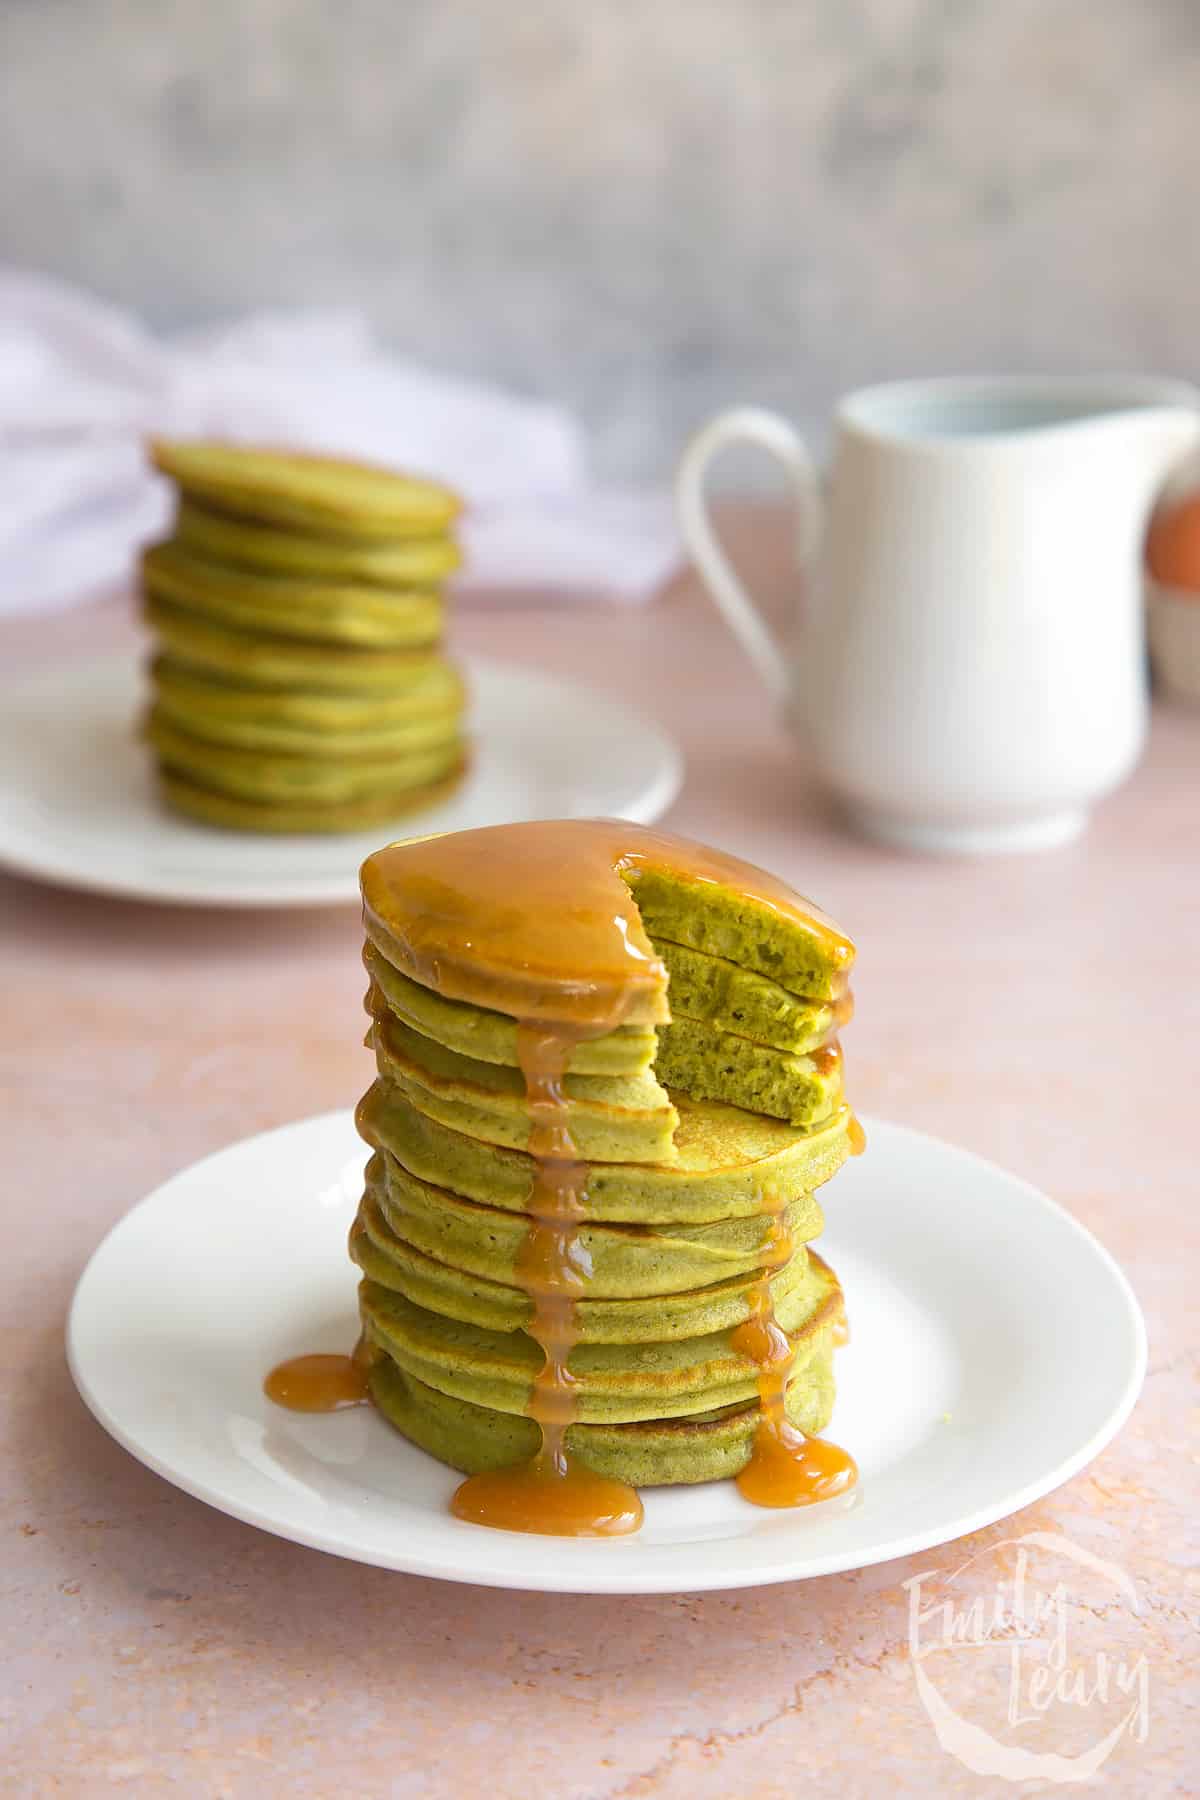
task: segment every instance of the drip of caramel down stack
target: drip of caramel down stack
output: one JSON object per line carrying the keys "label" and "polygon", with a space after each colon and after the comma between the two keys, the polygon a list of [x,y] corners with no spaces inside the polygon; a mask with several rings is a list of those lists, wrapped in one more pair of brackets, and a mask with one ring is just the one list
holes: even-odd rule
{"label": "drip of caramel down stack", "polygon": [[348,462],[219,444],[157,442],[153,461],[178,487],[178,509],[171,537],[145,552],[140,569],[145,619],[158,645],[149,669],[153,698],[145,729],[156,758],[163,797],[170,807],[215,826],[258,832],[341,832],[405,816],[443,796],[464,768],[464,687],[458,671],[442,652],[445,580],[460,561],[452,530],[459,504],[453,493],[435,484]]}
{"label": "drip of caramel down stack", "polygon": [[621,823],[577,821],[500,827],[396,844],[370,857],[362,870],[370,1031],[379,1077],[358,1107],[358,1127],[373,1151],[349,1249],[362,1272],[360,1306],[371,1395],[382,1414],[412,1441],[469,1477],[454,1501],[461,1516],[520,1529],[601,1534],[634,1528],[640,1516],[636,1487],[736,1477],[748,1499],[783,1506],[843,1492],[855,1480],[851,1458],[817,1435],[833,1413],[833,1349],[844,1318],[836,1275],[809,1246],[823,1225],[816,1193],[860,1143],[844,1094],[837,1029],[849,1016],[850,941],[812,905],[760,870],[686,841]]}

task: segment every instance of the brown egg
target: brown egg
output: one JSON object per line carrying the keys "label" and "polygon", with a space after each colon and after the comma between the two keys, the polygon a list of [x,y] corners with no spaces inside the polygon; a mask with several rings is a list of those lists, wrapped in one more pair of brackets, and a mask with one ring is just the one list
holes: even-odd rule
{"label": "brown egg", "polygon": [[1159,505],[1152,518],[1146,543],[1146,559],[1150,574],[1163,586],[1194,593],[1200,599],[1200,490]]}

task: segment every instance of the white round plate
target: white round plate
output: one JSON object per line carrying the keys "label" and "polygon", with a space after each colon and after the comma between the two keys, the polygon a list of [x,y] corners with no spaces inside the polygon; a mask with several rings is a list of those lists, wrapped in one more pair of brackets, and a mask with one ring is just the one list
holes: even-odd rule
{"label": "white round plate", "polygon": [[139,899],[233,907],[341,904],[358,899],[358,868],[365,856],[391,837],[537,818],[609,816],[650,824],[672,803],[682,780],[682,755],[667,733],[615,701],[524,667],[468,659],[475,765],[451,799],[425,812],[347,836],[259,836],[204,827],[168,813],[157,799],[150,755],[136,735],[136,720],[145,702],[145,681],[137,657],[124,653],[54,665],[0,691],[0,865],[59,884]]}
{"label": "white round plate", "polygon": [[300,1122],[237,1144],[176,1175],[127,1215],[98,1249],[78,1285],[67,1330],[70,1366],[81,1395],[102,1425],[141,1461],[188,1492],[245,1521],[306,1545],[383,1567],[483,1585],[572,1592],[673,1592],[757,1585],[849,1569],[929,1548],[1004,1517],[1064,1482],[1100,1450],[1127,1417],[1143,1382],[1146,1353],[1143,1319],[1126,1279],[1106,1251],[1062,1209],[1028,1185],[968,1153],[891,1124],[868,1122],[869,1148],[829,1189],[826,1252],[844,1282],[852,1340],[838,1355],[838,1399],[830,1435],[853,1451],[862,1473],[857,1504],[778,1512],[747,1505],[730,1482],[646,1493],[642,1532],[621,1540],[566,1540],[507,1533],[456,1521],[446,1506],[459,1477],[402,1439],[370,1408],[321,1417],[286,1413],[263,1397],[261,1379],[276,1362],[299,1352],[349,1350],[356,1336],[355,1274],[344,1249],[366,1158],[347,1112]]}

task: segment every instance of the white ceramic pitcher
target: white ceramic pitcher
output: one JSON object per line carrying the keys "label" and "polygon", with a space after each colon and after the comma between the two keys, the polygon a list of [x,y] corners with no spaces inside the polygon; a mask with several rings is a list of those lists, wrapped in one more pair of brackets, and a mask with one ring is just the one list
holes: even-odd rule
{"label": "white ceramic pitcher", "polygon": [[[679,468],[677,496],[683,535],[711,594],[810,749],[819,777],[862,831],[903,847],[945,852],[1044,847],[1064,842],[1083,828],[1091,804],[1130,773],[1144,742],[1146,711],[1140,563],[1147,513],[1172,464],[1200,437],[1200,394],[1183,383],[1132,377],[1087,379],[957,378],[884,385],[853,394],[840,404],[827,501],[822,500],[810,457],[793,427],[773,413],[743,408],[717,416],[691,442]],[[737,440],[771,451],[792,475],[800,516],[800,559],[806,570],[804,620],[790,664],[714,536],[704,496],[705,473],[715,451]]]}

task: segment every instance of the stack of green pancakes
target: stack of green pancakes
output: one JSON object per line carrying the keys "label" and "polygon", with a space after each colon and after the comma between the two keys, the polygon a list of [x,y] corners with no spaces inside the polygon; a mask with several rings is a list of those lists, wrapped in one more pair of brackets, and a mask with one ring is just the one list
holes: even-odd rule
{"label": "stack of green pancakes", "polygon": [[[834,928],[809,930],[736,888],[655,865],[653,857],[619,872],[659,972],[617,1028],[575,1043],[561,1087],[564,1123],[587,1178],[572,1256],[580,1279],[569,1362],[575,1404],[566,1447],[596,1473],[639,1485],[691,1483],[736,1475],[747,1463],[759,1418],[759,1366],[735,1346],[736,1329],[762,1313],[762,1286],[795,1354],[786,1391],[787,1415],[805,1432],[824,1428],[834,1406],[833,1347],[843,1308],[836,1276],[809,1246],[824,1222],[815,1193],[844,1163],[858,1129],[844,1100],[835,1029],[848,1010],[847,974],[854,948]],[[450,997],[433,984],[448,965],[426,920],[422,940],[381,916],[371,858],[364,868],[367,1000],[378,1077],[358,1107],[358,1128],[372,1151],[349,1251],[361,1270],[360,1307],[375,1405],[409,1440],[467,1474],[507,1467],[535,1455],[541,1435],[528,1410],[544,1352],[529,1332],[535,1306],[520,1277],[537,1178],[517,1016]],[[430,907],[454,910],[438,880],[423,877]],[[566,859],[587,822],[562,828]],[[605,827],[640,844],[637,827]]]}
{"label": "stack of green pancakes", "polygon": [[153,693],[146,726],[168,805],[213,825],[259,832],[338,832],[406,814],[445,791],[464,767],[463,679],[442,651],[445,582],[460,560],[452,529],[460,503],[439,485],[350,462],[210,442],[154,443],[152,459],[179,489],[172,535],[145,552],[140,568],[144,615],[158,645],[149,669]]}

